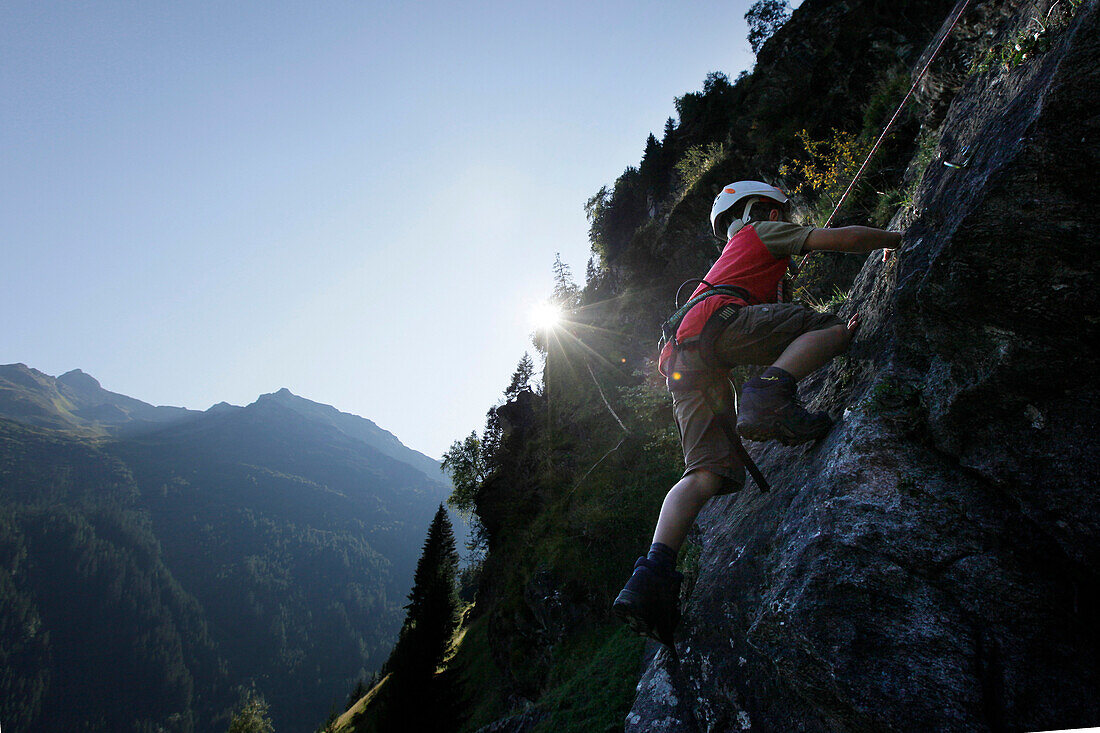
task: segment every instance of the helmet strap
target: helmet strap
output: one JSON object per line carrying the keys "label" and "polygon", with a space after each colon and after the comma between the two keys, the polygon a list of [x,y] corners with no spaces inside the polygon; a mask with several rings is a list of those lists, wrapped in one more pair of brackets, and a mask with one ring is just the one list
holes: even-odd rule
{"label": "helmet strap", "polygon": [[743,210],[743,213],[741,217],[742,222],[747,223],[750,221],[750,211],[752,206],[756,203],[761,200],[759,197],[750,197],[747,201]]}

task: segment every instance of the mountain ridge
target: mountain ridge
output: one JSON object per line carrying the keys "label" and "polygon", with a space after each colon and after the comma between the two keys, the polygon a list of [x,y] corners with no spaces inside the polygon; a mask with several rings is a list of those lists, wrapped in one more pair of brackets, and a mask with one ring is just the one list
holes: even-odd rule
{"label": "mountain ridge", "polygon": [[172,406],[156,406],[126,395],[104,389],[97,379],[78,368],[54,377],[21,363],[0,365],[0,416],[23,423],[51,429],[70,430],[87,436],[124,435],[131,436],[160,429],[177,422],[250,407],[266,401],[277,403],[315,422],[331,426],[346,436],[360,441],[390,458],[417,467],[429,480],[446,485],[440,462],[403,444],[394,434],[378,426],[374,421],[295,394],[285,387],[270,393],[260,394],[254,402],[242,407],[220,401],[204,411]]}
{"label": "mountain ridge", "polygon": [[[424,530],[451,489],[437,462],[411,449],[371,421],[295,395],[284,388],[242,407],[220,403],[203,412],[158,407],[103,389],[95,378],[77,369],[55,378],[22,364],[0,367],[0,604],[18,610],[23,622],[12,625],[0,614],[0,662],[10,670],[0,681],[0,718],[20,729],[57,731],[77,729],[93,717],[112,730],[139,724],[172,731],[224,729],[234,687],[254,685],[270,701],[273,719],[280,728],[307,729],[325,717],[332,690],[344,691],[379,667],[398,628]],[[109,690],[125,683],[114,673],[99,675],[98,693],[72,708],[57,681],[96,673],[87,660],[109,658],[113,648],[121,665],[141,669],[148,695],[138,704]],[[90,611],[82,623],[73,603]]]}
{"label": "mountain ridge", "polygon": [[73,369],[55,378],[22,363],[0,365],[0,414],[21,422],[54,429],[71,430],[87,435],[115,435],[151,427],[201,413],[181,407],[156,406],[122,394],[103,389],[98,380],[79,369]]}

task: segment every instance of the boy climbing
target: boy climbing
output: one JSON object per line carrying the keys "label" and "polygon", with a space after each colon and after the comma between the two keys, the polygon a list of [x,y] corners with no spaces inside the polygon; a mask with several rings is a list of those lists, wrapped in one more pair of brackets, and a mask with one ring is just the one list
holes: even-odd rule
{"label": "boy climbing", "polygon": [[859,322],[855,315],[846,325],[833,316],[782,301],[784,280],[792,255],[815,250],[861,253],[898,247],[902,234],[861,226],[826,229],[799,226],[788,221],[788,197],[777,188],[757,181],[739,181],[724,187],[713,203],[710,219],[715,236],[727,239],[724,250],[671,324],[669,339],[661,351],[659,367],[668,380],[684,454],[685,472],[664,499],[648,556],[637,559],[632,575],[614,602],[613,610],[635,631],[673,647],[673,633],[679,620],[679,589],[682,576],[675,570],[677,553],[700,510],[711,497],[741,489],[746,471],[718,416],[732,417],[733,402],[727,374],[732,367],[743,364],[768,365],[762,374],[744,383],[735,428],[742,437],[756,441],[776,440],[789,445],[817,439],[827,434],[833,422],[824,412],[810,413],[798,403],[797,382],[847,349]]}

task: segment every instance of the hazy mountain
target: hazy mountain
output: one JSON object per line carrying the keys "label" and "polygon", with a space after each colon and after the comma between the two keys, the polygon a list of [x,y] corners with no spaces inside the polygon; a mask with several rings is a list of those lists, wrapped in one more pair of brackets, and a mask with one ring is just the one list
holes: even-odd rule
{"label": "hazy mountain", "polygon": [[90,435],[135,432],[198,413],[180,407],[154,406],[136,399],[103,389],[97,380],[77,368],[55,378],[21,364],[0,365],[0,415],[29,425],[66,430]]}
{"label": "hazy mountain", "polygon": [[392,458],[422,470],[431,479],[445,484],[441,471],[440,462],[405,446],[391,433],[381,428],[370,420],[351,414],[339,411],[334,407],[314,402],[294,395],[288,389],[284,388],[275,393],[262,395],[258,401],[271,401],[286,407],[317,423],[330,425],[349,437],[359,440]]}
{"label": "hazy mountain", "polygon": [[[56,379],[20,364],[0,369],[0,454],[0,607],[11,609],[0,618],[0,695],[0,719],[22,730],[115,730],[140,726],[180,731],[225,729],[224,709],[235,701],[235,687],[253,682],[270,703],[279,729],[308,730],[324,719],[335,699],[384,661],[400,622],[420,543],[435,510],[450,490],[435,461],[406,447],[374,423],[280,390],[242,408],[221,403],[204,412],[155,407],[102,389],[92,377],[76,370]],[[122,688],[128,685],[144,694],[139,706]],[[81,687],[80,679],[91,676],[96,685]]]}

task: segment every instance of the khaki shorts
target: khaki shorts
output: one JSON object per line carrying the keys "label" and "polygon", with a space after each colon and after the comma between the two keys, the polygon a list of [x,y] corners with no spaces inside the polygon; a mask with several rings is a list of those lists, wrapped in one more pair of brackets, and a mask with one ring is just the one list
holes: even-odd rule
{"label": "khaki shorts", "polygon": [[[705,469],[725,478],[720,494],[737,490],[743,485],[745,472],[728,439],[715,420],[708,398],[732,420],[736,419],[731,391],[727,379],[707,380],[701,389],[679,390],[673,392],[675,418],[680,434],[685,460],[684,476],[696,470]],[[799,335],[843,324],[834,315],[820,313],[798,305],[782,303],[742,307],[737,316],[715,340],[715,356],[725,365],[731,368],[738,365],[771,365]],[[687,375],[708,370],[695,349],[688,348],[682,351],[676,363],[676,371]]]}

